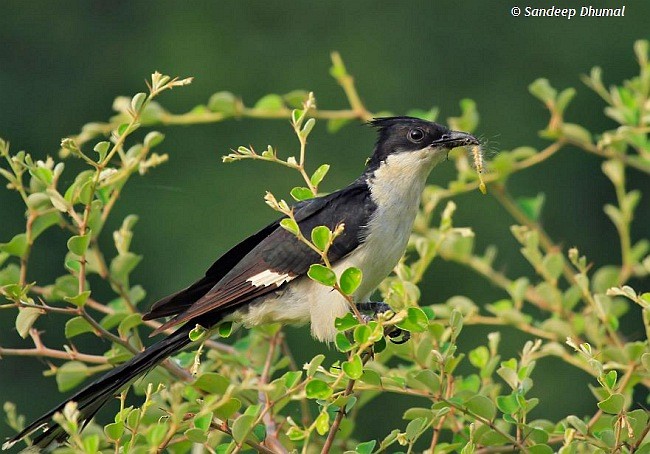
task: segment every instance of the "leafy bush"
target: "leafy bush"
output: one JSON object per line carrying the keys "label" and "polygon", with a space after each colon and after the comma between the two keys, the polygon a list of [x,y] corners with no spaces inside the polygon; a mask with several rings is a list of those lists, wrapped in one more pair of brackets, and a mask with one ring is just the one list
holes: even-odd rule
{"label": "leafy bush", "polygon": [[[134,386],[145,397],[142,406],[126,406],[126,391],[119,396],[121,407],[111,423],[101,427],[93,423],[81,434],[74,405],[69,405],[56,419],[70,433],[70,445],[56,452],[198,452],[238,452],[252,449],[261,452],[439,452],[650,452],[648,413],[632,393],[650,385],[650,293],[640,294],[627,285],[630,279],[647,277],[650,272],[649,239],[633,240],[632,221],[642,193],[625,189],[628,170],[650,174],[650,68],[647,41],[634,44],[641,74],[620,85],[606,88],[597,67],[583,81],[606,102],[605,114],[621,126],[595,135],[578,124],[565,121],[564,111],[576,93],[572,87],[559,92],[544,78],[531,83],[529,91],[549,109],[551,119],[541,135],[551,143],[541,151],[526,146],[502,151],[485,167],[489,192],[517,222],[510,230],[538,278],[507,275],[495,268],[496,248],[476,253],[472,228],[454,226],[455,196],[477,189],[481,183],[466,154],[453,154],[457,175],[447,187],[427,187],[406,257],[379,289],[393,310],[368,323],[351,314],[337,321],[336,349],[348,356],[342,362],[320,354],[303,366],[295,363],[281,326],[270,325],[245,331],[231,343],[211,339],[198,328],[192,333],[199,348],[178,355]],[[147,92],[114,101],[117,114],[106,123],[87,123],[79,134],[61,141],[60,159],[34,160],[27,152],[10,153],[8,142],[0,142],[0,153],[7,163],[0,173],[25,204],[26,230],[0,245],[0,287],[7,302],[1,308],[16,312],[15,331],[33,342],[34,348],[0,349],[0,355],[37,356],[51,360],[50,372],[63,392],[125,360],[143,348],[142,336],[161,324],[143,320],[138,304],[145,298],[144,288],[131,283],[130,274],[142,259],[130,247],[137,216],[128,215],[113,234],[114,250],[102,250],[98,241],[126,183],[136,173],[144,174],[169,158],[153,151],[165,137],[153,129],[139,142],[131,136],[140,129],[166,125],[214,122],[243,117],[289,119],[299,142],[297,157],[280,157],[271,146],[261,153],[244,146],[223,158],[227,162],[250,159],[283,165],[297,171],[304,182],[290,192],[296,201],[313,197],[330,167],[326,163],[307,173],[306,143],[315,121],[326,120],[332,133],[349,122],[386,114],[368,112],[339,56],[334,53],[331,72],[351,103],[346,110],[317,109],[312,93],[268,94],[250,108],[232,93],[220,92],[185,114],[172,114],[154,100],[164,91],[190,83],[154,73]],[[559,247],[538,222],[545,198],[514,198],[508,190],[508,177],[538,164],[570,145],[598,157],[615,193],[616,203],[603,207],[620,237],[621,262],[593,269],[584,251]],[[554,357],[594,378],[582,388],[594,397],[594,412],[590,415],[569,415],[558,421],[529,417],[540,400],[530,396],[537,363]],[[459,263],[503,290],[503,299],[480,306],[461,294],[436,305],[417,288],[435,259]],[[318,227],[305,239],[295,225],[288,204],[268,193],[266,203],[288,216],[282,225],[323,255],[323,265],[313,266],[309,276],[348,295],[363,277],[353,268],[337,277],[329,267],[326,250],[340,232]],[[392,395],[416,397],[418,403],[403,414],[403,424],[370,440],[358,440],[354,425],[370,401]],[[29,257],[43,231],[57,227],[69,233],[64,274],[48,285],[30,280]],[[68,317],[64,329],[70,345],[59,351],[43,344],[36,329],[40,317],[55,313]],[[462,353],[456,343],[467,325],[485,325],[495,329],[480,347]],[[514,328],[529,336],[516,359],[500,356],[501,327]],[[451,128],[473,132],[479,119],[474,102],[462,100],[460,117],[446,119]],[[110,349],[102,354],[80,353],[71,342],[85,334],[110,340]],[[636,339],[620,329],[619,320],[629,310],[642,315],[645,337]],[[88,165],[67,188],[59,184],[66,158],[77,157]],[[106,281],[116,294],[112,301],[96,301],[87,279],[91,273]],[[8,401],[4,406],[10,426],[19,431],[26,421]],[[410,340],[399,346],[386,341],[386,334],[397,327],[411,334]],[[435,120],[436,108],[429,111],[414,110],[407,114]],[[216,329],[216,337],[229,338],[233,327],[223,324]],[[470,364],[471,373],[458,373],[461,362]]]}

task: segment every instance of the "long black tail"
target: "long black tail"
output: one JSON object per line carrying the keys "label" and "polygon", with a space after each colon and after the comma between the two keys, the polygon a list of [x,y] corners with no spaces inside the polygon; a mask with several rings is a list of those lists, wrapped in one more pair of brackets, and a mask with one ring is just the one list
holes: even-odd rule
{"label": "long black tail", "polygon": [[38,435],[33,442],[33,447],[44,448],[55,441],[63,442],[67,437],[66,432],[56,423],[51,419],[54,414],[61,411],[68,402],[73,401],[77,403],[77,408],[81,415],[79,423],[85,424],[94,416],[97,411],[131,382],[148,371],[164,359],[190,343],[189,332],[191,327],[185,325],[162,341],[156,343],[85,387],[69,398],[30,424],[20,433],[3,444],[2,449],[8,449],[18,441],[41,427],[45,428],[44,432]]}

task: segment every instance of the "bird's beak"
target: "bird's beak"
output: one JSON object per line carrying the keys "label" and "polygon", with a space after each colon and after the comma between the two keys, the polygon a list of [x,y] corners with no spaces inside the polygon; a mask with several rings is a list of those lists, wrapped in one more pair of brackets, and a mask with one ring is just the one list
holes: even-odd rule
{"label": "bird's beak", "polygon": [[443,147],[449,149],[462,146],[479,145],[480,143],[478,139],[472,135],[464,132],[456,131],[450,131],[442,136],[441,138],[433,142],[431,145],[437,147]]}

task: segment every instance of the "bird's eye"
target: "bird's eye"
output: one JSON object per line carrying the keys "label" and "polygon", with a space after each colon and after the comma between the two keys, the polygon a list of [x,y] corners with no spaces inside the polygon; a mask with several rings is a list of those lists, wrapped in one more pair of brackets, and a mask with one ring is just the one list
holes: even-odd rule
{"label": "bird's eye", "polygon": [[417,143],[421,142],[424,138],[425,134],[423,130],[419,128],[411,129],[408,133],[408,139],[413,142]]}

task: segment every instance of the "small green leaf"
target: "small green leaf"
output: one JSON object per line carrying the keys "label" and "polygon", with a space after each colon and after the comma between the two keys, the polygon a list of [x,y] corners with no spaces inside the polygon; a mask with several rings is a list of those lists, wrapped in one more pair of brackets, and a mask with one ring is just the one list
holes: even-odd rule
{"label": "small green leaf", "polygon": [[312,264],[309,269],[307,274],[311,279],[320,283],[326,286],[333,287],[336,285],[336,276],[333,270],[322,265],[318,264]]}
{"label": "small green leaf", "polygon": [[342,273],[339,281],[339,285],[342,291],[347,295],[352,295],[357,289],[361,283],[362,279],[362,272],[359,268],[353,267],[349,267]]}
{"label": "small green leaf", "polygon": [[350,379],[357,380],[362,376],[363,372],[363,364],[361,359],[359,355],[355,355],[348,361],[343,362],[342,368],[345,373]]}
{"label": "small green leaf", "polygon": [[481,395],[475,395],[466,403],[467,409],[475,414],[484,418],[490,421],[496,416],[496,408],[494,404],[488,397]]}
{"label": "small green leaf", "polygon": [[539,99],[545,103],[553,103],[556,97],[557,92],[549,83],[548,79],[543,78],[539,78],[529,85],[528,89],[531,94]]}
{"label": "small green leaf", "polygon": [[27,236],[25,233],[21,233],[14,236],[8,243],[0,244],[0,250],[14,256],[21,257],[26,253],[28,245],[27,240]]}
{"label": "small green leaf", "polygon": [[190,428],[185,431],[184,434],[190,442],[202,444],[207,441],[207,435],[202,429],[196,428]]}
{"label": "small green leaf", "polygon": [[212,421],[213,414],[214,413],[210,412],[209,413],[201,415],[195,416],[193,422],[195,427],[199,428],[205,431],[207,431],[210,427],[210,425]]}
{"label": "small green leaf", "polygon": [[80,316],[71,319],[66,322],[65,327],[65,336],[69,339],[73,337],[81,334],[90,332],[94,332],[94,329],[87,320]]}
{"label": "small green leaf", "polygon": [[98,161],[100,162],[104,160],[111,145],[111,143],[107,141],[101,141],[103,142],[98,142],[94,147],[94,151],[98,153],[99,157]]}
{"label": "small green leaf", "polygon": [[235,115],[236,111],[237,103],[237,99],[234,94],[226,91],[222,91],[213,94],[210,98],[208,102],[208,109],[214,112],[219,112],[226,116],[230,116]]}
{"label": "small green leaf", "polygon": [[318,369],[321,365],[325,358],[325,355],[321,354],[319,354],[312,358],[307,367],[307,376],[309,377],[313,377]]}
{"label": "small green leaf", "polygon": [[91,235],[88,233],[84,235],[75,235],[68,239],[67,244],[68,250],[75,254],[79,256],[83,256],[87,249],[90,242]]}
{"label": "small green leaf", "polygon": [[282,97],[276,94],[268,94],[257,101],[254,107],[257,109],[275,112],[283,110],[285,108],[284,103]]}
{"label": "small green leaf", "polygon": [[119,440],[122,436],[124,432],[124,424],[122,421],[113,423],[104,426],[104,432],[107,438],[111,440],[115,441]]}
{"label": "small green leaf", "polygon": [[326,434],[329,429],[329,413],[326,411],[322,411],[317,418],[315,422],[316,430],[321,436]]}
{"label": "small green leaf", "polygon": [[138,326],[142,324],[142,315],[139,313],[133,313],[135,314],[130,314],[121,321],[118,327],[118,332],[121,337],[125,338],[129,336],[129,332]]}
{"label": "small green leaf", "polygon": [[146,147],[150,149],[158,145],[164,140],[165,136],[161,133],[157,131],[150,131],[145,137],[143,143]]}
{"label": "small green leaf", "polygon": [[359,321],[352,313],[348,312],[342,317],[336,318],[335,322],[335,326],[337,330],[342,331],[346,331],[358,325]]}
{"label": "small green leaf", "polygon": [[289,218],[285,218],[280,221],[280,223],[281,227],[293,234],[297,236],[300,232],[297,222],[293,219]]}
{"label": "small green leaf", "polygon": [[27,338],[29,331],[37,319],[41,314],[40,310],[36,308],[25,307],[19,309],[19,313],[16,319],[15,323],[16,329],[19,334],[23,339]]}
{"label": "small green leaf", "polygon": [[305,123],[301,131],[300,132],[300,136],[303,138],[307,138],[312,130],[315,124],[315,119],[313,118],[309,118]]}
{"label": "small green leaf", "polygon": [[367,342],[372,332],[371,328],[367,325],[361,324],[355,328],[354,332],[353,337],[356,343],[362,344]]}
{"label": "small green leaf", "polygon": [[219,325],[217,330],[220,337],[225,338],[229,338],[233,331],[233,323],[231,322],[224,322]]}
{"label": "small green leaf", "polygon": [[218,373],[210,372],[205,372],[194,382],[193,386],[198,389],[206,392],[213,395],[223,395],[226,391],[230,385],[230,381],[226,378]]}
{"label": "small green leaf", "polygon": [[376,440],[372,440],[370,441],[361,443],[356,446],[355,451],[358,454],[372,454],[375,446],[376,444]]}
{"label": "small green leaf", "polygon": [[617,379],[617,371],[615,370],[611,370],[606,374],[604,375],[603,379],[604,383],[609,389],[613,389],[615,387]]}
{"label": "small green leaf", "polygon": [[147,97],[148,96],[144,93],[140,92],[141,93],[138,93],[132,98],[131,103],[131,108],[133,111],[138,112],[142,107]]}
{"label": "small green leaf", "polygon": [[81,293],[77,295],[71,297],[69,296],[64,296],[63,299],[68,302],[69,302],[78,307],[83,307],[88,299],[92,291],[88,290]]}
{"label": "small green leaf", "polygon": [[527,448],[527,452],[531,454],[552,454],[555,452],[554,451],[549,445],[545,444],[537,444]]}
{"label": "small green leaf", "polygon": [[313,379],[306,385],[305,389],[307,397],[311,399],[321,399],[323,400],[329,398],[333,392],[329,385],[325,382],[321,380],[317,379]]}
{"label": "small green leaf", "polygon": [[506,396],[497,396],[496,401],[497,406],[499,410],[508,415],[514,414],[515,412],[519,410],[519,406],[515,395],[511,394]]}
{"label": "small green leaf", "polygon": [[324,165],[319,166],[316,170],[312,175],[310,179],[312,185],[318,187],[328,172],[330,168],[330,165],[326,164],[322,164]]}
{"label": "small green leaf", "polygon": [[412,332],[423,332],[427,330],[428,324],[428,319],[425,313],[419,308],[413,307],[409,307],[407,310],[407,314],[406,318],[396,325],[400,328]]}
{"label": "small green leaf", "polygon": [[623,410],[625,403],[625,399],[623,395],[619,393],[616,393],[611,395],[606,399],[602,401],[597,404],[600,409],[606,413],[613,414],[619,414]]}
{"label": "small green leaf", "polygon": [[516,199],[517,204],[522,210],[530,220],[538,221],[543,208],[545,200],[545,193],[539,193],[534,197],[520,197]]}
{"label": "small green leaf", "polygon": [[56,370],[56,381],[60,392],[64,392],[73,388],[82,382],[90,375],[86,364],[79,361],[70,361],[65,363]]}
{"label": "small green leaf", "polygon": [[567,422],[577,430],[583,435],[587,435],[588,431],[588,427],[586,423],[576,416],[575,415],[571,415],[566,418]]}
{"label": "small green leaf", "polygon": [[151,446],[158,446],[164,439],[166,434],[169,429],[169,423],[165,421],[159,421],[159,422],[150,426],[147,432],[146,437],[147,442]]}
{"label": "small green leaf", "polygon": [[311,236],[312,243],[316,246],[319,250],[324,251],[327,246],[328,246],[332,236],[332,232],[328,227],[324,226],[317,226],[312,229]]}
{"label": "small green leaf", "polygon": [[290,192],[291,196],[297,201],[301,201],[306,200],[313,198],[314,198],[314,195],[310,189],[305,187],[294,187]]}
{"label": "small green leaf", "polygon": [[345,334],[341,332],[338,332],[335,338],[335,344],[338,350],[342,352],[346,352],[351,350],[353,347],[353,345]]}

